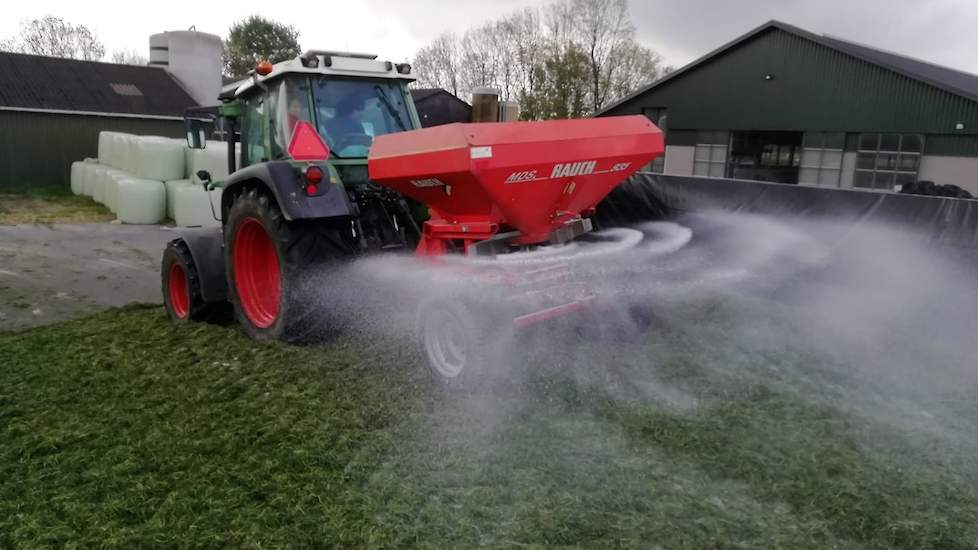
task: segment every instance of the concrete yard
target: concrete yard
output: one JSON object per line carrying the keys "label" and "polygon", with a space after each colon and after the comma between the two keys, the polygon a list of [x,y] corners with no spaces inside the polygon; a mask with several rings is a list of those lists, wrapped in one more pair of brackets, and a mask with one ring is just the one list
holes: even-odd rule
{"label": "concrete yard", "polygon": [[81,223],[77,224],[32,224],[0,226],[0,331],[43,324],[78,317],[101,309],[133,303],[161,303],[159,268],[161,255],[166,242],[174,236],[167,227],[125,225],[106,223]]}

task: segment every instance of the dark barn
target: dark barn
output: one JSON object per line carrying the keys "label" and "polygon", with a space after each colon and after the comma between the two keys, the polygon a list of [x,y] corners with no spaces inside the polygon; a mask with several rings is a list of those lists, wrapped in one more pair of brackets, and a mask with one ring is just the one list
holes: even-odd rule
{"label": "dark barn", "polygon": [[67,185],[70,163],[97,155],[98,132],[104,130],[173,137],[183,136],[183,111],[197,103],[166,69],[152,66],[139,66],[0,52],[0,183],[0,187]]}
{"label": "dark barn", "polygon": [[456,122],[471,122],[472,109],[469,104],[444,89],[436,88],[411,89],[412,96],[422,127],[431,127]]}

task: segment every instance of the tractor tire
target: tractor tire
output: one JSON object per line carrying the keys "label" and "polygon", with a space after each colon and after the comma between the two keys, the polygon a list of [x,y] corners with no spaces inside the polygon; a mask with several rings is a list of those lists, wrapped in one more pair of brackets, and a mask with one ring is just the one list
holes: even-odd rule
{"label": "tractor tire", "polygon": [[234,199],[228,213],[224,229],[225,261],[229,296],[237,318],[245,333],[254,339],[267,340],[277,339],[296,342],[334,334],[339,328],[329,318],[317,296],[307,295],[314,291],[308,278],[312,271],[322,265],[336,265],[338,260],[350,259],[357,250],[351,236],[344,235],[340,225],[330,220],[286,220],[275,201],[267,194],[255,189],[248,189]]}
{"label": "tractor tire", "polygon": [[202,297],[199,273],[186,243],[181,239],[176,239],[168,243],[163,255],[161,270],[162,290],[164,305],[168,318],[175,322],[203,321],[210,322],[221,322],[227,318],[227,302],[213,303],[204,301]]}
{"label": "tractor tire", "polygon": [[512,317],[492,313],[484,308],[477,308],[468,300],[449,297],[428,298],[419,305],[415,325],[415,335],[419,350],[435,380],[444,387],[452,391],[475,392],[487,383],[493,375],[505,371],[508,363],[506,354],[512,350],[512,343],[507,340],[512,337],[511,327]]}

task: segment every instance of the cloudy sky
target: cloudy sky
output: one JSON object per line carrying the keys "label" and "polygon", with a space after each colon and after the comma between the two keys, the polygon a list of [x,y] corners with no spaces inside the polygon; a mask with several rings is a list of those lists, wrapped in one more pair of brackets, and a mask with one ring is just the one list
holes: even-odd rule
{"label": "cloudy sky", "polygon": [[[450,30],[461,31],[469,26],[504,15],[520,7],[544,5],[549,0],[334,0],[274,2],[254,0],[215,1],[101,2],[35,0],[6,2],[0,25],[0,38],[15,34],[20,20],[45,14],[55,14],[75,23],[82,23],[95,30],[109,51],[131,49],[147,55],[149,34],[165,30],[187,29],[194,24],[198,30],[224,35],[231,22],[255,12],[295,26],[300,30],[300,42],[304,48],[343,49],[374,52],[394,61],[409,59],[417,48],[440,33]],[[778,19],[818,33],[826,33],[978,74],[978,0],[805,0],[631,0],[630,7],[640,41],[664,54],[668,63],[679,67],[769,19]]]}

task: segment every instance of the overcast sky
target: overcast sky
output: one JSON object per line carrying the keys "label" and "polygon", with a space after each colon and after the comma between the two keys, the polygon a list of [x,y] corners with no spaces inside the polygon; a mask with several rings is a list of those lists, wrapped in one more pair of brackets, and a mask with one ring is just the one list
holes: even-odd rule
{"label": "overcast sky", "polygon": [[[303,48],[344,49],[377,53],[383,58],[400,61],[410,58],[416,49],[445,30],[463,31],[466,27],[506,14],[521,7],[546,4],[546,0],[325,0],[313,2],[253,0],[213,1],[105,2],[30,0],[4,2],[4,17],[0,19],[0,38],[15,34],[20,20],[50,13],[94,29],[109,51],[127,48],[148,55],[148,35],[159,31],[185,29],[193,25],[199,30],[224,36],[230,23],[255,12],[299,28]],[[670,65],[681,66],[769,19],[778,19],[817,33],[825,33],[971,72],[978,72],[978,1],[970,0],[724,0],[631,0],[631,13],[640,41],[662,53]]]}

